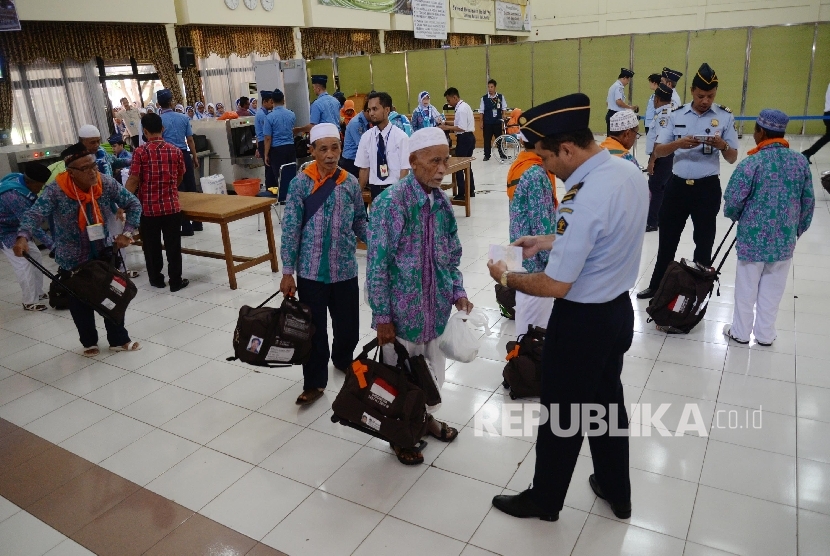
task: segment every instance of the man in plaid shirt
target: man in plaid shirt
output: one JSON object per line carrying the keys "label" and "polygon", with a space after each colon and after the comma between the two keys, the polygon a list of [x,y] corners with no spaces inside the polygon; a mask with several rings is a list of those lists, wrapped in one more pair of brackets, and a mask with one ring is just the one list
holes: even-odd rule
{"label": "man in plaid shirt", "polygon": [[169,285],[172,293],[187,287],[189,281],[182,278],[181,235],[181,214],[178,195],[178,186],[186,172],[182,150],[164,141],[162,118],[156,114],[146,114],[141,120],[147,142],[135,149],[126,188],[137,196],[142,206],[140,231],[150,285],[160,288],[166,287],[163,273],[162,244],[161,240],[163,234],[168,266]]}

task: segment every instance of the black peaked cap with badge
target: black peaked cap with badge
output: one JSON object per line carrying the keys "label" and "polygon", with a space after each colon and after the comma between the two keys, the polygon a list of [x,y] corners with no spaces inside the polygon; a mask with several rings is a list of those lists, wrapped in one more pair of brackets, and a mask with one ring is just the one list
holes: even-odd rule
{"label": "black peaked cap with badge", "polygon": [[673,90],[667,85],[663,83],[660,83],[657,88],[654,92],[655,96],[660,99],[666,101],[671,101],[672,97]]}
{"label": "black peaked cap with badge", "polygon": [[540,104],[524,112],[518,121],[522,133],[529,144],[533,145],[544,137],[588,129],[590,116],[590,100],[588,96],[582,93],[575,93]]}
{"label": "black peaked cap with badge", "polygon": [[318,84],[323,86],[327,86],[328,76],[326,75],[313,75],[312,74],[311,79],[312,84]]}
{"label": "black peaked cap with badge", "polygon": [[634,76],[635,74],[633,71],[627,68],[621,68],[620,73],[620,78],[630,78]]}
{"label": "black peaked cap with badge", "polygon": [[715,71],[706,63],[703,63],[698,70],[692,81],[692,87],[700,89],[705,91],[709,91],[718,87],[718,78]]}
{"label": "black peaked cap with badge", "polygon": [[665,66],[662,71],[662,77],[663,77],[675,83],[677,83],[684,74],[676,70],[673,70]]}

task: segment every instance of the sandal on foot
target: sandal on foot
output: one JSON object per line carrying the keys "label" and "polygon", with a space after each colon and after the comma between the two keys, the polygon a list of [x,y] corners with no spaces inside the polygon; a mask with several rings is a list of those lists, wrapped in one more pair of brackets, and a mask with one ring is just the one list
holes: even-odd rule
{"label": "sandal on foot", "polygon": [[29,311],[44,311],[48,309],[47,305],[39,303],[34,303],[36,304],[23,304],[23,306],[24,310]]}
{"label": "sandal on foot", "polygon": [[446,422],[441,422],[434,419],[434,417],[430,416],[430,426],[432,421],[439,423],[441,427],[441,431],[440,436],[432,432],[431,427],[427,429],[429,435],[437,439],[447,443],[451,442],[457,437],[459,433],[457,429],[448,426]]}
{"label": "sandal on foot", "polygon": [[414,465],[418,465],[424,462],[423,454],[416,449],[412,448],[404,448],[390,443],[390,445],[394,451],[400,463],[410,466]]}
{"label": "sandal on foot", "polygon": [[140,274],[140,272],[135,270],[130,270],[126,271],[127,276],[131,278],[137,278]]}
{"label": "sandal on foot", "polygon": [[38,299],[41,300],[47,300],[49,297],[50,296],[46,293],[44,293],[40,295]]}
{"label": "sandal on foot", "polygon": [[138,343],[140,342],[131,341],[121,346],[110,346],[108,350],[118,352],[124,351],[128,351],[130,352],[139,350],[143,347]]}
{"label": "sandal on foot", "polygon": [[295,403],[301,406],[310,405],[321,397],[323,396],[324,389],[313,389],[304,391],[297,399]]}
{"label": "sandal on foot", "polygon": [[94,357],[100,354],[100,349],[96,346],[90,346],[92,347],[85,348],[83,352],[83,355],[87,357]]}

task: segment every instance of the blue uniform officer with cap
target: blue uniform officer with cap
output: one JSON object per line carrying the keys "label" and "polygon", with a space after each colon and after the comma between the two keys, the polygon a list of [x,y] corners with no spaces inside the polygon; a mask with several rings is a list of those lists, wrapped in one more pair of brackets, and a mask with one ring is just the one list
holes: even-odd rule
{"label": "blue uniform officer with cap", "polygon": [[340,102],[335,98],[328,94],[326,90],[328,77],[325,75],[312,75],[312,87],[318,98],[312,104],[310,110],[310,123],[306,126],[299,128],[295,131],[306,133],[310,132],[311,128],[315,125],[322,123],[330,123],[340,128]]}
{"label": "blue uniform officer with cap", "polygon": [[659,131],[668,125],[669,120],[672,109],[671,101],[672,97],[672,89],[664,83],[659,83],[654,94],[654,114],[651,121],[646,123],[649,125],[646,140],[646,153],[649,157],[647,169],[649,184],[649,189],[651,196],[646,227],[646,232],[658,231],[659,227],[659,211],[661,207],[665,188],[672,176],[674,154],[658,158],[654,154],[654,148]]}
{"label": "blue uniform officer with cap", "polygon": [[[262,101],[261,106],[257,109],[254,121],[255,125],[255,131],[257,139],[257,156],[265,160],[265,156],[264,141],[265,141],[264,126],[268,115],[273,108],[273,95],[272,91],[262,91],[261,94]],[[266,187],[273,187],[278,185],[266,166],[265,177],[265,181]]]}
{"label": "blue uniform officer with cap", "polygon": [[588,97],[578,93],[537,106],[525,112],[520,120],[521,132],[543,160],[545,168],[565,181],[566,190],[555,215],[555,234],[521,238],[513,244],[522,246],[525,259],[543,250],[551,251],[545,273],[510,273],[503,261],[488,263],[490,275],[500,283],[528,295],[555,298],[542,357],[541,405],[551,411],[550,421],[539,426],[533,487],[515,496],[495,496],[493,506],[511,516],[558,520],[589,423],[571,418],[574,409],[578,416],[586,404],[595,404],[606,431],[588,435],[594,470],[588,482],[596,494],[607,501],[618,518],[625,519],[631,516],[631,491],[629,468],[628,419],[620,376],[624,359],[633,339],[634,314],[629,292],[637,280],[648,204],[645,179],[638,167],[598,147],[588,126],[590,110]]}
{"label": "blue uniform officer with cap", "polygon": [[264,158],[266,165],[266,175],[271,174],[273,184],[284,183],[279,192],[279,200],[284,202],[288,191],[288,180],[282,182],[278,179],[283,171],[282,166],[297,161],[293,130],[296,123],[296,115],[285,107],[285,97],[283,92],[278,89],[273,92],[272,99],[273,108],[267,117],[263,125],[264,141]]}
{"label": "blue uniform officer with cap", "polygon": [[656,264],[648,287],[637,294],[638,299],[648,299],[654,296],[669,265],[673,261],[687,219],[691,217],[694,228],[693,238],[695,243],[694,261],[709,267],[716,233],[716,219],[719,212],[722,195],[719,177],[721,155],[730,165],[737,161],[738,138],[734,118],[730,110],[714,103],[718,86],[718,79],[715,71],[705,62],[697,72],[691,86],[692,102],[672,112],[665,126],[660,126],[654,149],[654,157],[661,158],[674,154],[673,175],[667,187],[659,215],[659,244]]}
{"label": "blue uniform officer with cap", "polygon": [[[187,115],[177,112],[173,108],[173,92],[167,88],[157,92],[157,98],[160,108],[159,114],[162,120],[163,128],[163,139],[183,151],[186,172],[178,189],[183,192],[198,192],[195,179],[195,169],[199,169],[199,162],[197,156],[190,119]],[[194,231],[201,231],[203,227],[201,222],[192,222],[188,220],[182,220],[182,236],[192,236]]]}
{"label": "blue uniform officer with cap", "polygon": [[672,110],[676,110],[682,106],[682,102],[676,88],[678,82],[684,73],[674,70],[664,66],[661,76],[661,82],[667,85],[672,90],[671,107]]}
{"label": "blue uniform officer with cap", "polygon": [[607,104],[608,110],[606,114],[607,133],[610,133],[610,118],[617,112],[623,110],[631,110],[636,113],[639,112],[639,106],[631,105],[626,102],[625,91],[625,87],[629,85],[631,79],[634,75],[634,72],[626,68],[621,68],[619,77],[609,89],[607,97]]}

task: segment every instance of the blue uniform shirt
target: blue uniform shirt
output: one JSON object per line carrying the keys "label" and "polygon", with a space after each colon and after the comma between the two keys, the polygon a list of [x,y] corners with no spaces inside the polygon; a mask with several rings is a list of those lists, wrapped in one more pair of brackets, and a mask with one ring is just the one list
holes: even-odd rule
{"label": "blue uniform shirt", "polygon": [[268,115],[263,126],[263,135],[271,137],[271,147],[275,147],[294,144],[294,140],[293,129],[296,123],[296,117],[294,113],[286,108],[282,105],[277,105]]}
{"label": "blue uniform shirt", "polygon": [[625,95],[624,86],[618,79],[609,89],[607,99],[608,110],[619,111],[624,109],[616,104],[616,100],[621,100],[625,103]]}
{"label": "blue uniform shirt", "polygon": [[646,154],[649,155],[653,152],[655,143],[660,130],[668,125],[668,120],[671,113],[671,105],[667,104],[655,109],[651,120],[646,120],[649,130],[646,137]]}
{"label": "blue uniform shirt", "polygon": [[316,125],[322,123],[330,123],[340,127],[340,105],[339,101],[324,91],[311,105],[310,114],[310,123]]}
{"label": "blue uniform shirt", "polygon": [[257,142],[263,142],[265,137],[264,130],[264,125],[269,111],[263,107],[261,107],[257,110],[254,122],[255,124],[255,131],[257,138]]}
{"label": "blue uniform shirt", "polygon": [[190,137],[193,135],[190,117],[184,114],[178,113],[171,109],[161,109],[160,114],[164,128],[163,135],[163,139],[167,142],[183,150],[188,149],[186,138]]}
{"label": "blue uniform shirt", "polygon": [[[681,137],[696,135],[721,136],[731,148],[737,149],[739,145],[733,114],[715,103],[705,114],[697,114],[690,103],[671,113],[664,127],[662,123],[656,140],[656,144],[667,144]],[[712,148],[706,153],[704,144],[691,149],[679,149],[674,153],[673,174],[684,179],[699,179],[720,174],[720,151]]]}
{"label": "blue uniform shirt", "polygon": [[355,160],[361,136],[369,129],[369,124],[363,112],[361,112],[353,118],[346,127],[345,134],[344,145],[342,155],[343,159]]}
{"label": "blue uniform shirt", "polygon": [[672,89],[672,97],[671,102],[672,110],[676,110],[682,106],[683,106],[683,104],[680,98],[679,94],[676,89]]}
{"label": "blue uniform shirt", "polygon": [[644,120],[644,124],[646,127],[650,127],[654,118],[655,111],[654,104],[654,99],[656,95],[652,94],[649,99],[646,106],[646,111]]}
{"label": "blue uniform shirt", "polygon": [[582,164],[564,183],[568,192],[562,199],[556,213],[555,237],[545,273],[555,280],[573,284],[565,299],[581,303],[604,303],[612,300],[635,285],[638,275],[649,203],[647,182],[640,169],[628,161],[613,156],[605,149]]}

